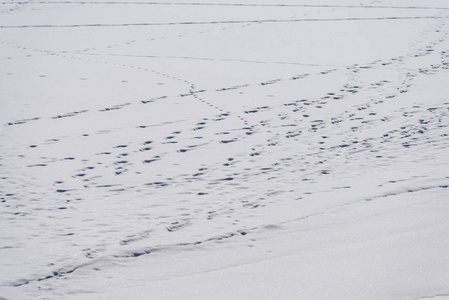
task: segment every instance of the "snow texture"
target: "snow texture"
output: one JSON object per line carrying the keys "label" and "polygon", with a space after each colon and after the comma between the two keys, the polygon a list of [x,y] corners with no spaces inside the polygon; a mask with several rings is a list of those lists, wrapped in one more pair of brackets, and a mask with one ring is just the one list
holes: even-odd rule
{"label": "snow texture", "polygon": [[449,299],[449,3],[444,0],[272,0],[122,1],[9,1],[0,4],[0,299]]}

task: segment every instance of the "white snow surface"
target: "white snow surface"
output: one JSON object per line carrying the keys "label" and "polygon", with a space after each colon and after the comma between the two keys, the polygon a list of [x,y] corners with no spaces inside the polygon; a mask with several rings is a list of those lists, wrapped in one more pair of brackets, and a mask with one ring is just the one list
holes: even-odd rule
{"label": "white snow surface", "polygon": [[87,2],[67,1],[10,1],[0,2],[0,299],[449,299],[449,3],[445,0],[230,0],[162,1],[100,0]]}

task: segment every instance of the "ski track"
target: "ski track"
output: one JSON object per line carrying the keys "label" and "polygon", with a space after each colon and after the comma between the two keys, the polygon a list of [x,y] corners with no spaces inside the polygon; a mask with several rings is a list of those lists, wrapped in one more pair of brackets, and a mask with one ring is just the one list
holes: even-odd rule
{"label": "ski track", "polygon": [[[100,270],[101,262],[124,260],[165,251],[178,251],[249,236],[254,232],[322,215],[339,208],[403,194],[448,188],[449,176],[438,178],[438,184],[425,184],[425,178],[394,178],[377,186],[385,191],[360,199],[344,201],[320,211],[271,224],[262,223],[257,218],[246,221],[244,217],[254,215],[253,210],[268,210],[282,202],[301,201],[315,194],[351,190],[354,186],[342,185],[322,187],[323,177],[336,175],[347,161],[365,162],[380,167],[400,163],[400,157],[420,154],[417,159],[427,158],[423,150],[431,148],[443,155],[448,148],[449,98],[436,106],[417,105],[399,107],[392,110],[383,109],[413,89],[416,79],[421,76],[428,76],[449,70],[449,49],[441,48],[447,40],[447,33],[441,31],[448,16],[425,16],[435,19],[434,25],[421,33],[420,40],[410,46],[410,52],[399,57],[346,66],[314,65],[318,71],[278,77],[262,82],[248,81],[212,89],[164,71],[116,60],[118,55],[97,53],[102,50],[153,42],[154,38],[142,40],[133,39],[100,47],[85,48],[74,51],[51,51],[33,48],[1,40],[2,45],[23,51],[34,57],[51,57],[113,67],[124,72],[131,70],[158,77],[166,84],[179,85],[184,92],[156,95],[94,109],[90,107],[48,115],[37,115],[24,119],[11,119],[2,124],[2,130],[12,132],[35,127],[57,127],[62,122],[113,114],[114,118],[126,118],[130,111],[151,110],[153,106],[180,101],[208,109],[191,118],[145,123],[139,118],[124,127],[111,124],[110,128],[91,131],[75,131],[69,134],[49,137],[31,144],[19,142],[9,145],[4,139],[0,148],[2,223],[4,228],[22,224],[39,226],[39,218],[49,220],[36,235],[18,243],[5,238],[0,250],[14,249],[27,252],[39,241],[59,240],[63,243],[76,245],[74,250],[45,258],[26,277],[1,279],[2,288],[19,289],[28,285],[58,287],[58,280],[66,279],[83,269]],[[280,88],[293,87],[300,81],[344,75],[348,82],[336,89],[324,90],[319,97],[309,98],[281,99],[272,104],[236,109],[216,101],[217,94],[235,98],[239,93],[275,95]],[[309,19],[193,22],[170,22],[163,25],[202,24],[223,26],[215,29],[187,32],[176,37],[180,38],[223,30],[243,24],[242,28],[272,22],[388,20],[396,17],[381,18]],[[163,3],[120,2],[22,1],[3,8],[0,13],[17,13],[33,4],[136,4],[159,5]],[[163,5],[266,7],[361,8],[357,6],[323,5],[290,5],[183,3],[172,2]],[[89,147],[86,153],[57,156],[58,150],[69,148],[74,144],[87,144],[107,136],[120,136],[124,142],[103,144]],[[91,212],[94,200],[106,206],[111,202],[111,213],[121,221],[136,222],[135,226],[122,227],[119,222],[109,224]],[[297,63],[175,56],[151,56],[152,59],[169,59],[223,61],[245,64],[293,64]],[[232,156],[223,155],[209,163],[200,163],[202,154],[210,149],[231,149]],[[107,26],[125,26],[133,24],[91,24],[0,26],[2,28]],[[200,239],[182,237],[182,233],[206,221],[209,227]],[[393,75],[381,80],[370,80],[363,77],[371,70],[393,70]],[[362,8],[426,9],[447,10],[442,7],[403,7],[370,5]],[[188,168],[157,169],[184,159],[193,161]],[[439,63],[417,68],[412,67],[413,62],[424,57],[431,58]],[[117,202],[134,197],[136,207],[120,213],[124,205]],[[74,224],[71,214],[78,212],[86,213],[80,220],[88,227]],[[88,228],[97,226],[103,229],[90,233]],[[23,58],[18,55],[1,58],[7,60]],[[234,190],[239,190],[239,197],[228,196]],[[21,163],[12,163],[12,157],[21,158]],[[75,239],[80,235],[87,235],[84,241]],[[437,37],[427,38],[429,33],[437,33]],[[296,179],[291,181],[285,174],[293,175]],[[338,136],[329,135],[338,128]],[[155,22],[141,25],[162,25]],[[160,197],[153,202],[145,199]],[[272,182],[264,187],[260,182]],[[382,128],[373,134],[375,127]],[[150,171],[152,176],[142,176]]]}
{"label": "ski track", "polygon": [[[448,7],[411,6],[396,6],[374,5],[317,5],[295,4],[267,4],[245,3],[211,3],[179,2],[167,2],[163,3],[157,2],[138,2],[108,1],[100,2],[92,1],[88,2],[80,1],[22,1],[14,5],[17,7],[21,7],[21,5],[32,2],[34,4],[71,4],[94,5],[170,5],[193,6],[230,6],[243,7],[247,6],[252,7],[282,7],[289,8],[293,7],[306,8],[347,8],[368,9],[372,8],[395,9],[434,9],[441,10],[449,9]],[[0,4],[10,4],[10,2],[0,2]]]}
{"label": "ski track", "polygon": [[197,22],[193,21],[181,22],[172,22],[164,23],[166,22],[154,23],[125,23],[117,24],[109,23],[87,24],[63,24],[59,25],[51,24],[29,25],[0,25],[0,29],[43,28],[69,28],[92,27],[123,27],[146,26],[168,26],[191,25],[202,25],[237,24],[250,24],[254,23],[258,24],[267,23],[281,23],[316,22],[359,21],[370,21],[393,20],[409,20],[432,19],[444,18],[445,17],[431,16],[401,17],[396,16],[391,17],[383,17],[361,18],[338,18],[316,19],[269,19],[247,20],[233,20],[217,21]]}

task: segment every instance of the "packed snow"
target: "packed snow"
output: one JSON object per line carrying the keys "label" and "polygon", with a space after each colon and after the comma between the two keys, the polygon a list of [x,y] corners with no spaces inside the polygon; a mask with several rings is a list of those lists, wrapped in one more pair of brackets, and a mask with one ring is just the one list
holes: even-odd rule
{"label": "packed snow", "polygon": [[449,2],[442,0],[239,0],[155,1],[9,1],[0,4],[0,299],[433,299],[449,299]]}

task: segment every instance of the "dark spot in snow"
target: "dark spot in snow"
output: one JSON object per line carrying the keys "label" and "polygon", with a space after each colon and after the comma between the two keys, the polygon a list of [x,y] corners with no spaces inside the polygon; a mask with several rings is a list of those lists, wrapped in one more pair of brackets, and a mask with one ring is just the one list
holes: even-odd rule
{"label": "dark spot in snow", "polygon": [[235,179],[233,177],[230,177],[221,179],[223,181],[231,181]]}
{"label": "dark spot in snow", "polygon": [[150,163],[155,161],[158,159],[152,159],[148,160],[144,160],[143,163]]}

